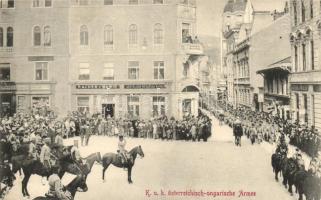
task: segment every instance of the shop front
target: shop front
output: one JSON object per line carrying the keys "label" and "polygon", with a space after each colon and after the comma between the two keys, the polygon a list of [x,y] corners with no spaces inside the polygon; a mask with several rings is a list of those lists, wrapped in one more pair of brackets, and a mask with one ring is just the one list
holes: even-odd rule
{"label": "shop front", "polygon": [[14,82],[13,82],[3,81],[5,82],[0,82],[0,117],[5,116],[11,116],[15,113],[16,109],[16,86]]}

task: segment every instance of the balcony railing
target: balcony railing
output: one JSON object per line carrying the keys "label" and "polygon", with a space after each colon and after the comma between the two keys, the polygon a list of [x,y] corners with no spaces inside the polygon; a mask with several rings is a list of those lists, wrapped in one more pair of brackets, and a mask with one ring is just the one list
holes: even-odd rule
{"label": "balcony railing", "polygon": [[0,47],[0,52],[6,52],[10,53],[14,51],[14,48],[12,47]]}

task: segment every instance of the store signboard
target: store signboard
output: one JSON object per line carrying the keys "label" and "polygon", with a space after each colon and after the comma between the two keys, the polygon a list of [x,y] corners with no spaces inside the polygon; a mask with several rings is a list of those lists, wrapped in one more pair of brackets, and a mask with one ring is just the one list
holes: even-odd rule
{"label": "store signboard", "polygon": [[156,88],[162,89],[166,89],[166,84],[127,84],[123,85],[115,84],[76,84],[75,87],[77,89],[87,89],[85,90],[92,89],[98,90],[107,89],[127,89],[125,90],[132,89],[158,89]]}
{"label": "store signboard", "polygon": [[0,80],[0,91],[2,91],[7,90],[5,91],[12,90],[16,90],[16,86],[14,82],[9,82],[5,81],[1,82]]}

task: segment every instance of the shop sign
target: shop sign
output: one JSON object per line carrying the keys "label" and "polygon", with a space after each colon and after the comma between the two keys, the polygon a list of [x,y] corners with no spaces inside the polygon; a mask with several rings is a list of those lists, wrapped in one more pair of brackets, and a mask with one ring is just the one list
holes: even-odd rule
{"label": "shop sign", "polygon": [[94,85],[76,85],[76,89],[120,89],[120,85],[113,85],[99,84],[101,85],[96,84]]}
{"label": "shop sign", "polygon": [[133,85],[124,85],[124,89],[158,89],[156,88],[164,89],[166,88],[165,84],[137,84]]}
{"label": "shop sign", "polygon": [[4,81],[6,82],[0,82],[0,91],[3,90],[16,90],[16,86],[14,82],[10,82]]}
{"label": "shop sign", "polygon": [[302,85],[296,84],[292,84],[291,86],[291,90],[294,91],[308,91],[308,85]]}

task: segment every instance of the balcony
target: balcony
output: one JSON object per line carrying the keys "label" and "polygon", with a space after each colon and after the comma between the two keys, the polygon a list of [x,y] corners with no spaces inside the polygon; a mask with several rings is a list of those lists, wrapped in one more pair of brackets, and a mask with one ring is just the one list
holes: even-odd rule
{"label": "balcony", "polygon": [[10,53],[14,52],[14,48],[12,47],[0,47],[0,53]]}
{"label": "balcony", "polygon": [[199,43],[182,43],[182,49],[184,52],[184,53],[192,55],[203,55],[204,53],[203,46]]}

